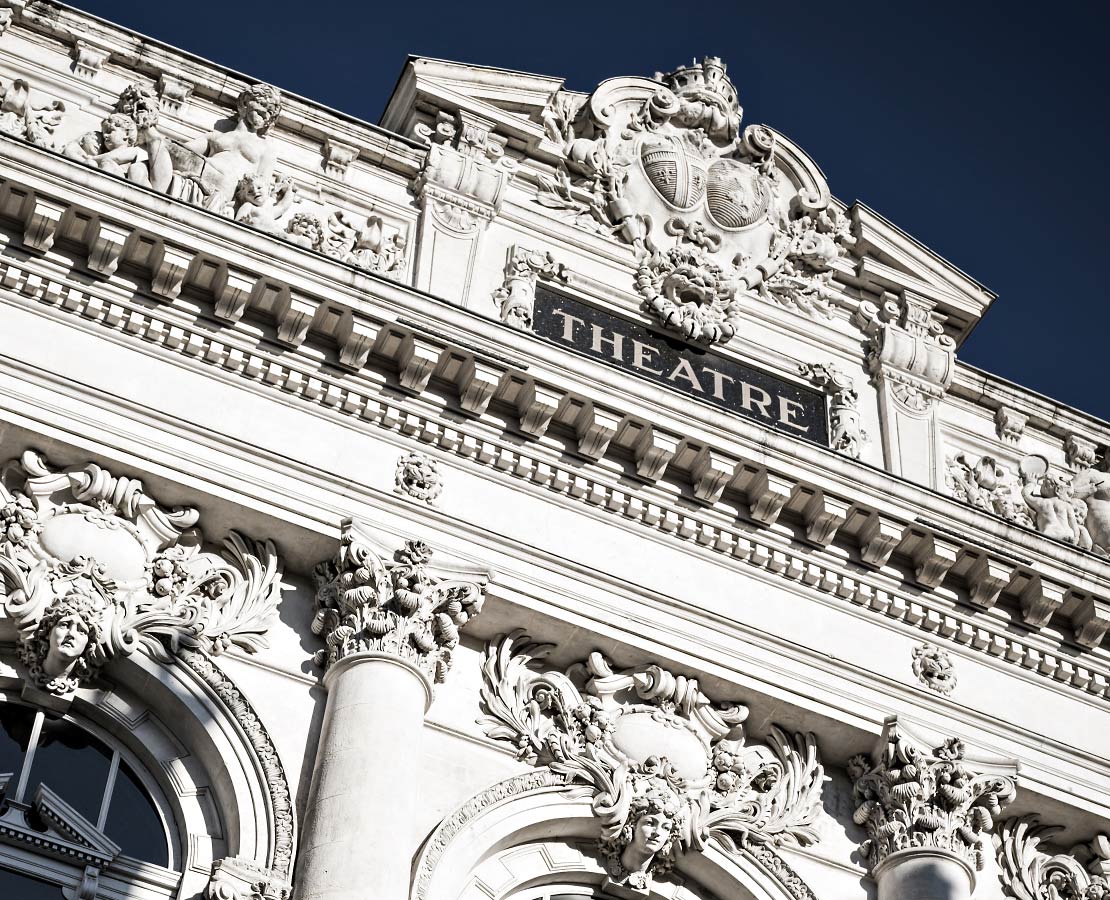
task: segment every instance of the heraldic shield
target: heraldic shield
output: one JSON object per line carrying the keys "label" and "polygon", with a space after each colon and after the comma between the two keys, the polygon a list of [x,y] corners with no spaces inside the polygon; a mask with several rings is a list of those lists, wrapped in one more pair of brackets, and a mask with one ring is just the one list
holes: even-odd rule
{"label": "heraldic shield", "polygon": [[710,218],[720,227],[730,229],[744,228],[753,225],[768,213],[771,201],[771,192],[767,179],[762,176],[755,167],[735,160],[724,159],[715,162],[708,168],[707,203]]}
{"label": "heraldic shield", "polygon": [[691,210],[702,202],[707,183],[707,173],[701,161],[693,158],[686,153],[677,139],[669,136],[660,136],[654,139],[643,142],[640,149],[640,155],[645,173],[655,189],[669,204],[682,210]]}

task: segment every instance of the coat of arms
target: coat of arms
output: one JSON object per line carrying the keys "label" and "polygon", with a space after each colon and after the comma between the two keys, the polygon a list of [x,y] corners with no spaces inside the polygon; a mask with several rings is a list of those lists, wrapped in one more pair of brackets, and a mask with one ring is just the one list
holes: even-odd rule
{"label": "coat of arms", "polygon": [[559,94],[544,116],[549,136],[562,143],[566,156],[559,182],[551,182],[539,200],[553,206],[586,190],[595,227],[615,234],[635,247],[638,258],[636,284],[648,311],[669,329],[695,344],[725,343],[736,333],[741,306],[748,300],[768,299],[808,314],[828,314],[832,265],[851,243],[845,219],[836,208],[817,169],[795,158],[779,159],[776,134],[760,124],[741,129],[742,112],[735,89],[719,59],[709,58],[654,79],[623,78],[607,81],[584,102],[573,94]]}

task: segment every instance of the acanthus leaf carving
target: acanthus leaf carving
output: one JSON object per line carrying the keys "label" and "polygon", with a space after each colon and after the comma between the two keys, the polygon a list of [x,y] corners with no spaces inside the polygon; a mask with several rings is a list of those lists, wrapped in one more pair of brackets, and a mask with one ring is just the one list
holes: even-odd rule
{"label": "acanthus leaf carving", "polygon": [[543,114],[546,136],[561,147],[563,158],[554,176],[540,177],[539,203],[572,211],[577,222],[631,244],[637,256],[636,286],[649,312],[667,328],[696,344],[724,343],[734,336],[740,310],[748,302],[770,301],[812,316],[828,316],[833,293],[829,287],[835,262],[854,244],[845,218],[831,201],[826,186],[798,187],[778,161],[775,132],[759,124],[740,130],[742,114],[734,88],[720,59],[710,58],[657,77],[653,92],[610,95],[605,84],[586,101],[576,94],[556,93]]}
{"label": "acanthus leaf carving", "polygon": [[288,900],[292,895],[292,888],[284,876],[248,860],[236,857],[228,857],[214,863],[211,879],[205,890],[204,900]]}
{"label": "acanthus leaf carving", "polygon": [[264,635],[275,620],[282,589],[280,564],[272,542],[256,543],[233,531],[226,539],[222,555],[203,549],[196,509],[162,509],[146,492],[140,480],[114,476],[96,463],[55,473],[37,453],[30,451],[4,467],[0,487],[0,573],[5,586],[4,610],[19,625],[19,653],[34,684],[63,698],[88,681],[109,658],[143,649],[162,661],[191,649],[218,656],[233,644],[251,653],[268,646]]}
{"label": "acanthus leaf carving", "polygon": [[602,831],[598,849],[614,884],[635,891],[647,891],[653,877],[665,875],[681,853],[701,851],[711,839],[727,850],[794,843],[805,845],[818,840],[814,826],[824,774],[812,735],[789,735],[774,727],[765,745],[749,742],[741,727],[748,710],[738,704],[714,704],[700,689],[696,680],[651,664],[617,672],[605,657],[596,652],[564,673],[539,668],[552,646],[533,643],[519,630],[489,643],[483,662],[482,702],[487,716],[479,720],[490,737],[514,744],[519,758],[564,777],[570,790],[587,789]]}
{"label": "acanthus leaf carving", "polygon": [[1021,900],[1108,900],[1110,896],[1110,835],[1101,834],[1089,843],[1075,847],[1069,852],[1048,853],[1041,845],[1060,829],[1040,824],[1035,816],[1027,815],[1002,822],[995,837],[998,854],[1000,879],[1006,895]]}
{"label": "acanthus leaf carving", "polygon": [[494,292],[493,299],[499,308],[502,321],[523,330],[530,330],[532,326],[536,286],[539,280],[565,280],[567,276],[565,267],[556,261],[552,253],[533,250],[517,245],[510,248],[505,269],[505,279],[503,285]]}
{"label": "acanthus leaf carving", "polygon": [[854,821],[866,829],[868,836],[859,850],[872,872],[889,856],[899,851],[921,848],[949,851],[979,872],[984,866],[983,836],[991,833],[1004,807],[1012,801],[1017,793],[1012,776],[977,772],[966,758],[966,746],[957,738],[948,738],[938,747],[928,750],[889,719],[874,755],[857,755],[847,762],[856,804]]}
{"label": "acanthus leaf carving", "polygon": [[462,627],[481,611],[484,600],[483,575],[473,571],[465,579],[437,576],[430,564],[432,550],[423,541],[409,540],[386,561],[352,522],[344,530],[337,557],[316,567],[317,594],[313,633],[323,636],[327,647],[316,654],[316,662],[326,668],[361,652],[387,653],[415,665],[433,685],[444,682]]}

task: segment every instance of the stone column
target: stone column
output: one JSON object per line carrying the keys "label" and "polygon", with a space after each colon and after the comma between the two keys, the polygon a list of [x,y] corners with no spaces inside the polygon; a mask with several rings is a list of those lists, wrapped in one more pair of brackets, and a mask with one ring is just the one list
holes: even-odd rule
{"label": "stone column", "polygon": [[887,720],[880,742],[871,756],[860,755],[849,761],[849,773],[854,783],[855,821],[866,828],[869,837],[860,848],[878,887],[878,900],[971,900],[976,874],[984,865],[984,836],[990,833],[1003,807],[1014,799],[1016,764],[1006,761],[969,763],[962,741],[951,737],[931,751],[906,734],[894,718]]}
{"label": "stone column", "polygon": [[324,681],[328,694],[303,830],[295,888],[297,900],[408,900],[411,864],[419,840],[413,829],[413,812],[423,764],[421,745],[425,714],[433,698],[433,685],[444,680],[461,627],[481,609],[484,577],[478,572],[467,573],[469,580],[436,578],[427,566],[432,552],[421,542],[409,541],[386,562],[375,551],[365,530],[348,521],[336,559],[317,567],[318,590],[313,631],[325,637],[327,648],[316,656],[326,668]]}

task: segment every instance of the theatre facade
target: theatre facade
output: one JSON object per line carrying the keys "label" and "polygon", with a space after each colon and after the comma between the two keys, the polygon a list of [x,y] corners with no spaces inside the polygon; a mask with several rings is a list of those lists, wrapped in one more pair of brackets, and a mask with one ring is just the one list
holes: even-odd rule
{"label": "theatre facade", "polygon": [[742,118],[743,71],[710,57],[653,77],[619,74],[582,93],[554,77],[416,57],[406,62],[379,125],[369,125],[54,2],[5,0],[0,14],[0,897],[98,900],[1106,900],[1110,890],[1110,425],[961,362],[960,347],[996,296],[867,206],[835,199],[818,164],[781,132]]}

